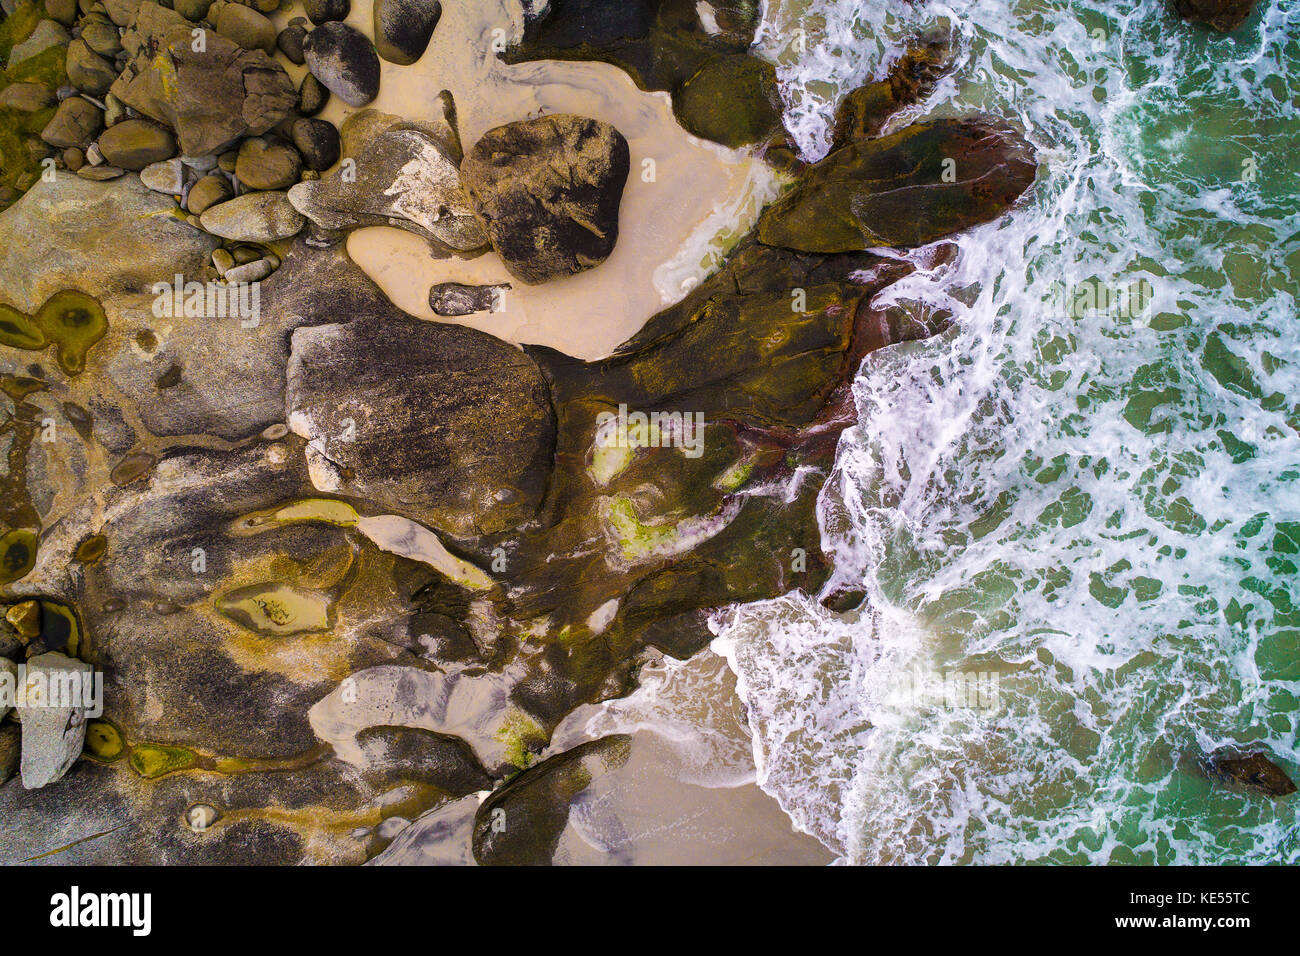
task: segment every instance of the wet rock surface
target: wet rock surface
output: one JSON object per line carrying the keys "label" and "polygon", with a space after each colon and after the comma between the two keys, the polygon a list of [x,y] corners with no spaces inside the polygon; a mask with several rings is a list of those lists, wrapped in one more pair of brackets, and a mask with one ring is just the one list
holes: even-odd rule
{"label": "wet rock surface", "polygon": [[[693,656],[709,642],[708,614],[729,604],[821,590],[830,578],[816,507],[841,432],[857,418],[850,381],[867,353],[943,330],[944,313],[874,300],[917,265],[864,250],[923,243],[1001,214],[1033,181],[1034,155],[1013,132],[982,120],[940,120],[872,140],[899,108],[924,97],[949,60],[943,42],[922,43],[884,79],[846,101],[833,154],[809,169],[790,161],[798,181],[712,274],[603,361],[591,362],[399,312],[346,256],[347,231],[386,224],[420,234],[435,255],[472,257],[490,246],[519,283],[547,283],[599,266],[615,248],[630,149],[618,129],[585,116],[548,114],[491,129],[463,155],[450,95],[429,95],[442,117],[421,125],[363,110],[341,125],[310,119],[332,92],[354,107],[376,96],[380,65],[367,37],[341,23],[347,0],[308,5],[312,29],[266,30],[266,5],[116,0],[90,12],[61,11],[80,45],[67,71],[93,99],[9,85],[0,100],[34,140],[63,112],[45,145],[78,170],[24,183],[0,218],[0,425],[8,437],[0,493],[0,667],[73,668],[103,676],[105,712],[0,723],[0,812],[13,862],[58,849],[61,863],[359,863],[415,855],[426,862],[545,863],[564,857],[574,832],[605,834],[604,861],[622,861],[626,843],[600,800],[631,783],[631,737],[553,743],[552,734],[575,708],[627,694],[650,658]],[[747,54],[758,17],[753,3],[710,3],[707,31],[695,2],[555,0],[527,18],[523,43],[506,57],[601,59],[624,67],[643,88],[672,92],[681,123],[716,142],[786,151],[770,69]],[[394,64],[419,59],[438,20],[437,3],[377,4],[379,51]],[[513,287],[495,277],[489,285],[439,284],[428,295],[437,316],[496,311]],[[1217,773],[1276,788],[1267,766],[1219,760]],[[299,53],[310,69],[299,94],[276,57]],[[923,261],[942,269],[952,250],[937,247]],[[202,53],[190,44],[198,22],[209,24]]]}
{"label": "wet rock surface", "polygon": [[512,123],[489,131],[468,151],[461,168],[465,189],[480,217],[485,221],[492,244],[511,274],[525,283],[536,284],[584,271],[600,264],[610,255],[617,240],[619,205],[630,165],[627,141],[610,125],[584,117],[561,114]]}

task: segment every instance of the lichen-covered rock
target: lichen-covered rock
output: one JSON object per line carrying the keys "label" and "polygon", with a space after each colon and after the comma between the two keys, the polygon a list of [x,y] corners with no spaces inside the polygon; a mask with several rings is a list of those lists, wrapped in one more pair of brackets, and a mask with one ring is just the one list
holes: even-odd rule
{"label": "lichen-covered rock", "polygon": [[351,106],[358,107],[366,105],[378,95],[380,76],[379,60],[369,39],[355,29],[343,23],[331,20],[311,31],[303,42],[304,55],[310,72],[327,88]]}
{"label": "lichen-covered rock", "polygon": [[519,526],[536,515],[548,478],[555,429],[546,386],[534,362],[520,352],[488,335],[462,327],[360,315],[345,324],[303,329],[294,332],[287,387],[288,423],[306,441],[313,482],[319,490],[357,496],[459,536],[496,532]]}
{"label": "lichen-covered rock", "polygon": [[610,255],[617,241],[619,206],[630,166],[627,141],[613,126],[593,119],[567,114],[554,114],[531,120],[519,121],[487,131],[466,156],[460,169],[464,185],[478,215],[485,221],[492,244],[511,274],[525,283],[536,284],[574,274],[598,265]]}
{"label": "lichen-covered rock", "polygon": [[375,0],[373,7],[373,33],[378,54],[390,62],[408,66],[418,61],[427,47],[442,12],[439,0]]}
{"label": "lichen-covered rock", "polygon": [[764,243],[805,252],[838,253],[881,247],[910,247],[924,244],[1001,216],[1033,182],[1037,168],[1033,148],[1011,128],[981,120],[940,120],[912,126],[884,138],[856,142],[832,153],[809,170],[795,190],[765,211],[758,225],[758,238]]}
{"label": "lichen-covered rock", "polygon": [[154,123],[139,119],[127,119],[107,129],[98,139],[99,150],[107,162],[126,170],[138,171],[149,165],[175,156],[176,146],[174,138],[168,130]]}
{"label": "lichen-covered rock", "polygon": [[113,85],[112,92],[124,104],[175,130],[183,156],[201,156],[220,152],[244,135],[260,135],[292,114],[298,100],[293,84],[282,67],[260,50],[248,51],[227,38],[208,32],[205,52],[193,51],[188,25],[182,37],[167,40],[154,58],[127,68]]}
{"label": "lichen-covered rock", "polygon": [[[0,217],[0,286],[4,299],[26,312],[34,311],[59,290],[77,288],[102,301],[119,294],[147,292],[154,283],[177,273],[197,274],[215,246],[215,240],[182,221],[173,199],[150,190],[133,177],[114,183],[93,183],[66,172],[58,172],[52,181],[39,181],[23,198]],[[104,257],[103,249],[114,249],[113,257]]]}
{"label": "lichen-covered rock", "polygon": [[440,145],[421,129],[400,128],[388,130],[367,141],[364,148],[349,156],[354,162],[348,170],[341,168],[325,179],[300,183],[292,188],[288,195],[296,210],[325,230],[346,230],[373,225],[389,225],[420,234],[448,251],[472,251],[487,246],[488,235],[463,193],[459,171]]}

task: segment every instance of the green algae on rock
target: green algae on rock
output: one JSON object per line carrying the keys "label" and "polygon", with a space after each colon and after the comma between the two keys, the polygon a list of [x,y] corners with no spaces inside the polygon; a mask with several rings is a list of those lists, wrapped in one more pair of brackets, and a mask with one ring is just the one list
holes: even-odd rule
{"label": "green algae on rock", "polygon": [[5,585],[21,579],[29,573],[35,565],[37,550],[37,535],[30,530],[20,528],[9,531],[0,538],[0,585]]}

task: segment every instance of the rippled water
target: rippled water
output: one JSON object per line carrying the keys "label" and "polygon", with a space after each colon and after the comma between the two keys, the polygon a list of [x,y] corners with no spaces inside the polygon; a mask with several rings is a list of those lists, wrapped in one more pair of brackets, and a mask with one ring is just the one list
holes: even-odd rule
{"label": "rippled water", "polygon": [[[962,52],[954,76],[908,118],[986,112],[1012,120],[1040,150],[1040,180],[1011,216],[962,237],[958,269],[916,276],[887,294],[951,309],[955,327],[941,338],[872,355],[855,384],[862,424],[845,435],[823,504],[823,534],[844,578],[863,583],[869,598],[861,614],[842,619],[797,596],[745,607],[716,623],[749,708],[761,783],[799,824],[851,862],[1300,862],[1295,803],[1213,787],[1196,768],[1195,754],[1226,743],[1262,744],[1296,777],[1300,642],[1300,332],[1296,277],[1300,270],[1300,13],[1293,2],[1263,0],[1244,28],[1228,38],[1176,21],[1161,0],[881,4],[864,0],[772,0],[762,43],[780,63],[793,126],[810,156],[826,151],[826,114],[837,93],[877,74],[915,31],[946,17],[959,31]],[[999,708],[964,707],[900,692],[910,674],[996,670]],[[1061,306],[1053,290],[1117,292],[1145,281],[1151,298],[1140,311]]]}

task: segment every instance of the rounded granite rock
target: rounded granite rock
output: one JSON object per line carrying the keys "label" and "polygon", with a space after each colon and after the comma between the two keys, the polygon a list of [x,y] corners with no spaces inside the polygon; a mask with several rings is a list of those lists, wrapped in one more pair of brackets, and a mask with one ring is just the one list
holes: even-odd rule
{"label": "rounded granite rock", "polygon": [[149,121],[138,119],[127,119],[105,131],[98,140],[99,150],[108,163],[128,170],[137,171],[151,164],[170,158],[176,154],[176,142],[170,131]]}
{"label": "rounded granite rock", "polygon": [[328,169],[338,161],[340,154],[340,137],[337,129],[328,121],[317,119],[305,118],[295,121],[292,128],[292,137],[294,145],[302,156],[304,163],[309,170],[322,171]]}
{"label": "rounded granite rock", "polygon": [[427,48],[442,11],[438,0],[375,0],[373,7],[373,34],[378,54],[385,60],[401,65],[409,65],[418,61]]}

